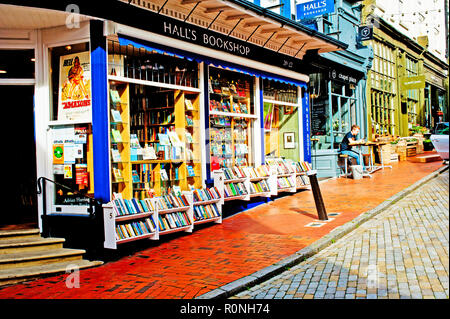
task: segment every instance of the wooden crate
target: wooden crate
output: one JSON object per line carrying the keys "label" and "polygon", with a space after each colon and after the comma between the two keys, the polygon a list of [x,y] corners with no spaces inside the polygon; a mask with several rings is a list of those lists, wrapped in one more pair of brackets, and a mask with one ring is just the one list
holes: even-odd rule
{"label": "wooden crate", "polygon": [[423,134],[417,134],[417,133],[412,136],[417,139],[416,150],[416,154],[420,154],[424,153],[424,148],[423,144],[424,138]]}
{"label": "wooden crate", "polygon": [[380,160],[382,159],[383,164],[389,164],[391,161],[391,157],[392,149],[391,144],[386,144],[384,145],[380,145],[382,146],[378,147],[378,153]]}
{"label": "wooden crate", "polygon": [[409,157],[416,156],[417,154],[416,150],[416,146],[410,146],[408,147],[407,145],[406,150],[406,156]]}
{"label": "wooden crate", "polygon": [[397,145],[396,148],[395,152],[399,155],[399,161],[405,161],[407,156],[406,145]]}

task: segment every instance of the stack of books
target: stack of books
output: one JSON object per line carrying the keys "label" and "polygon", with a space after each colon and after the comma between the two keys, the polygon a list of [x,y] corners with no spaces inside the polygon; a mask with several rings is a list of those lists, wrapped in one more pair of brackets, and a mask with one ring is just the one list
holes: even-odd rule
{"label": "stack of books", "polygon": [[135,237],[153,233],[156,231],[156,226],[152,216],[149,217],[142,220],[134,221],[130,223],[116,225],[116,240],[120,240]]}
{"label": "stack of books", "polygon": [[162,215],[158,215],[158,221],[160,231],[164,231],[182,227],[188,226],[192,224],[186,212],[175,212],[173,213],[169,213]]}
{"label": "stack of books", "polygon": [[124,199],[120,196],[116,196],[112,201],[114,211],[116,212],[116,216],[121,216],[141,213],[150,212],[154,211],[155,209],[150,199],[139,199],[133,198],[130,200]]}
{"label": "stack of books", "polygon": [[225,168],[222,168],[223,171],[225,176],[225,180],[230,180],[239,178],[234,174],[232,169],[224,167]]}
{"label": "stack of books", "polygon": [[260,180],[262,181],[254,182],[250,183],[250,194],[262,193],[269,192],[270,190],[269,186],[266,180]]}
{"label": "stack of books", "polygon": [[277,184],[279,189],[289,188],[294,187],[296,187],[296,185],[295,181],[292,180],[291,177],[281,177],[277,179]]}
{"label": "stack of books", "polygon": [[194,220],[197,221],[220,217],[220,213],[215,203],[211,204],[194,206]]}
{"label": "stack of books", "polygon": [[194,202],[198,202],[207,201],[215,199],[219,199],[220,197],[219,193],[216,187],[212,187],[212,188],[201,189],[197,189],[193,190],[193,198]]}
{"label": "stack of books", "polygon": [[297,175],[296,177],[297,187],[309,185],[310,184],[309,179],[307,176],[301,175]]}
{"label": "stack of books", "polygon": [[244,171],[244,168],[241,168],[237,166],[234,166],[233,169],[233,171],[236,177],[239,178],[245,178],[247,177]]}
{"label": "stack of books", "polygon": [[157,206],[159,210],[164,210],[176,208],[180,208],[189,206],[189,203],[185,196],[181,194],[182,195],[167,194],[169,195],[164,195],[156,198],[156,200]]}
{"label": "stack of books", "polygon": [[224,188],[225,196],[226,197],[242,196],[247,195],[247,191],[245,185],[241,182],[237,182],[239,183],[227,183]]}

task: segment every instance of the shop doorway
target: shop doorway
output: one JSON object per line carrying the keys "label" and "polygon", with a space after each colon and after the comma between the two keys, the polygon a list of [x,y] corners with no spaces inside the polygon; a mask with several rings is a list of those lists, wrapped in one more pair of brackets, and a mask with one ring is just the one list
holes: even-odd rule
{"label": "shop doorway", "polygon": [[0,229],[37,228],[38,213],[36,187],[36,150],[34,122],[34,86],[22,85],[0,85],[0,90],[3,118],[5,129],[3,130],[2,161],[3,180],[2,195],[4,207],[0,212]]}

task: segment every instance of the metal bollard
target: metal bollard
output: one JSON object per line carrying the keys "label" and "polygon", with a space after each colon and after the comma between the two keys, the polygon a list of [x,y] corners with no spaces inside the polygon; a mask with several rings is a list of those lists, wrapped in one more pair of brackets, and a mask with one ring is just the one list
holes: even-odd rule
{"label": "metal bollard", "polygon": [[315,170],[311,170],[306,172],[310,180],[311,187],[313,194],[317,211],[318,212],[319,220],[328,220],[327,214],[326,211],[322,197],[317,178],[317,171]]}

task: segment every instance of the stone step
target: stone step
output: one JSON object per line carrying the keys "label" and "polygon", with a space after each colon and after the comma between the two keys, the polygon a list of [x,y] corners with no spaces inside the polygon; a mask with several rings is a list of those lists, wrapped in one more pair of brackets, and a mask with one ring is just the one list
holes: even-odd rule
{"label": "stone step", "polygon": [[38,229],[18,229],[14,230],[0,230],[0,240],[2,239],[15,238],[20,238],[39,237],[40,235],[40,230]]}
{"label": "stone step", "polygon": [[34,266],[47,264],[51,263],[68,261],[73,260],[78,260],[82,259],[82,255],[86,252],[85,250],[75,249],[59,248],[61,249],[55,249],[36,251],[27,251],[18,253],[2,254],[0,256],[0,270],[22,267]]}
{"label": "stone step", "polygon": [[45,238],[39,237],[15,238],[11,238],[7,237],[9,238],[0,239],[0,254],[7,254],[23,252],[28,251],[35,251],[62,248],[65,239],[61,238]]}
{"label": "stone step", "polygon": [[67,261],[43,265],[24,267],[9,269],[0,270],[0,286],[2,286],[35,279],[47,276],[59,274],[64,273],[69,273],[69,271],[73,271],[75,269],[83,269],[98,266],[104,263],[101,261],[75,260],[71,261]]}

